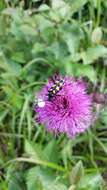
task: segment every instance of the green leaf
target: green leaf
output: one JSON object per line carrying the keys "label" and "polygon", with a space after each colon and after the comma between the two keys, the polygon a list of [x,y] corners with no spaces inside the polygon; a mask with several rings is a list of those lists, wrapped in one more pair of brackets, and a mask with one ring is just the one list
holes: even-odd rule
{"label": "green leaf", "polygon": [[67,190],[67,187],[62,183],[58,180],[56,180],[56,178],[54,174],[49,170],[42,169],[39,167],[35,167],[33,168],[32,168],[28,171],[26,176],[27,186],[28,190],[35,190],[35,187],[37,187],[37,190],[59,190],[59,189],[63,190]]}
{"label": "green leaf", "polygon": [[79,64],[75,64],[74,66],[74,70],[76,74],[76,76],[79,76],[77,77],[82,76],[86,76],[91,80],[89,81],[95,82],[97,78],[96,76],[96,72],[95,71],[91,65],[85,65]]}
{"label": "green leaf", "polygon": [[38,2],[42,0],[40,0],[32,0],[32,2]]}
{"label": "green leaf", "polygon": [[11,57],[12,60],[20,63],[25,63],[26,59],[25,60],[25,56],[23,52],[14,52]]}
{"label": "green leaf", "polygon": [[5,4],[4,0],[0,0],[0,10],[4,9],[5,8]]}
{"label": "green leaf", "polygon": [[71,5],[71,10],[70,10],[72,14],[73,16],[73,14],[81,9],[82,9],[82,8],[87,2],[87,0],[78,0],[74,1],[76,0],[72,0],[69,2]]}
{"label": "green leaf", "polygon": [[18,32],[22,32],[23,38],[24,36],[24,34],[26,38],[28,35],[31,36],[36,36],[36,32],[34,27],[33,27],[28,24],[24,24],[20,25],[20,29],[19,27],[20,31]]}
{"label": "green leaf", "polygon": [[57,0],[59,1],[55,0],[53,1],[52,2],[52,7],[53,9],[57,9],[58,7],[58,9],[62,7],[66,4],[63,0]]}
{"label": "green leaf", "polygon": [[[101,120],[102,120],[105,125],[102,127],[107,128],[107,107],[105,107],[104,110],[103,109],[100,115]],[[100,125],[99,127],[101,127]]]}
{"label": "green leaf", "polygon": [[81,57],[84,63],[84,64],[88,64],[92,63],[96,60],[101,57],[104,57],[107,53],[107,48],[102,45],[97,45],[89,48],[85,51],[81,53]]}
{"label": "green leaf", "polygon": [[25,142],[25,152],[31,157],[36,159],[37,160],[41,160],[43,156],[42,155],[42,150],[40,145],[26,139]]}
{"label": "green leaf", "polygon": [[57,144],[55,140],[53,140],[47,144],[44,149],[43,152],[44,159],[51,162],[58,162],[59,158],[58,149]]}
{"label": "green leaf", "polygon": [[9,7],[7,8],[5,8],[2,12],[3,15],[9,15],[13,17],[17,15],[18,13],[18,9]]}
{"label": "green leaf", "polygon": [[70,140],[66,143],[65,143],[61,153],[63,162],[64,162],[65,167],[67,167],[68,161],[68,160],[72,160],[72,155],[71,157],[72,153],[72,141]]}
{"label": "green leaf", "polygon": [[100,43],[101,39],[102,39],[102,35],[103,35],[101,27],[98,27],[94,29],[92,33],[91,39],[93,43]]}
{"label": "green leaf", "polygon": [[[9,85],[4,85],[3,88],[3,90],[7,96],[7,99],[10,104],[15,108],[13,109],[20,109],[22,105],[23,101],[22,98],[17,90],[12,88],[11,89],[11,85],[10,87],[11,83],[11,82],[7,84]],[[14,81],[14,78],[13,79]],[[12,85],[13,87],[13,84]]]}
{"label": "green leaf", "polygon": [[68,4],[64,1],[62,0],[57,0],[59,1],[56,0],[52,1],[51,5],[52,3],[52,8],[57,14],[58,15],[62,18],[66,17],[70,10],[70,8]]}
{"label": "green leaf", "polygon": [[84,35],[83,32],[80,27],[77,23],[75,23],[70,26],[68,26],[68,25],[64,27],[63,36],[63,38],[66,43],[68,47],[68,49],[72,56],[74,55],[74,57],[76,53],[79,49],[80,44],[82,39],[84,39]]}
{"label": "green leaf", "polygon": [[23,189],[22,184],[22,175],[21,177],[19,173],[15,173],[17,174],[14,174],[14,176],[11,176],[11,178],[9,182],[8,188],[10,189],[8,190],[14,190],[12,189],[16,190],[20,190],[22,187]]}
{"label": "green leaf", "polygon": [[45,45],[42,43],[40,43],[36,42],[33,47],[32,50],[32,54],[36,54],[36,53],[45,51]]}
{"label": "green leaf", "polygon": [[1,68],[5,71],[7,72],[3,73],[2,72],[2,76],[9,76],[10,74],[10,79],[12,76],[16,76],[20,75],[21,67],[22,66],[18,63],[16,63],[10,60],[11,59],[6,59],[6,58],[1,51],[0,54],[1,52],[0,57],[0,68]]}
{"label": "green leaf", "polygon": [[19,190],[24,189],[25,186],[24,181],[24,176],[22,172],[16,167],[12,165],[10,165],[7,169],[6,181],[8,182],[8,190]]}
{"label": "green leaf", "polygon": [[41,186],[41,190],[42,188],[43,190],[44,186],[49,185],[54,179],[51,172],[48,171],[48,172],[42,169],[39,168],[41,167],[34,167],[30,169],[29,170],[26,174],[27,174],[26,177],[27,186],[28,190],[35,190],[36,185],[38,188],[39,190]]}
{"label": "green leaf", "polygon": [[87,189],[88,188],[90,190],[96,190],[101,188],[103,184],[103,180],[100,174],[94,173],[90,173],[92,174],[88,174],[84,176],[80,183],[78,187],[81,189],[82,188],[86,188]]}
{"label": "green leaf", "polygon": [[50,9],[50,8],[47,4],[43,4],[39,7],[38,11],[42,12],[47,11],[51,10]]}
{"label": "green leaf", "polygon": [[72,185],[77,184],[78,184],[83,177],[84,175],[84,170],[83,165],[81,161],[79,161],[72,169],[71,176],[70,177],[70,181]]}
{"label": "green leaf", "polygon": [[65,57],[62,62],[66,71],[67,74],[77,76],[75,77],[86,76],[93,82],[95,82],[96,78],[96,72],[93,68],[93,66],[89,65],[82,65],[84,64],[72,62],[72,57]]}

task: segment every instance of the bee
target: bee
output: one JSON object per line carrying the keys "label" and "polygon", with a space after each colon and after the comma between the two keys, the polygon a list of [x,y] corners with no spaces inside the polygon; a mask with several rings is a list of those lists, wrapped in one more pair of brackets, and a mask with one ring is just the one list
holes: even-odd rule
{"label": "bee", "polygon": [[48,98],[49,102],[53,97],[55,97],[57,94],[62,88],[65,82],[65,80],[63,79],[56,79],[55,81],[54,79],[54,84],[53,85],[48,91]]}

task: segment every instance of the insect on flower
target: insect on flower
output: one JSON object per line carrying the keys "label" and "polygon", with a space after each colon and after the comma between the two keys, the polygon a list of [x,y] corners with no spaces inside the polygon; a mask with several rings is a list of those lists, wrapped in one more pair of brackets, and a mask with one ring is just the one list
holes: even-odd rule
{"label": "insect on flower", "polygon": [[56,78],[54,79],[53,77],[53,81],[54,83],[50,89],[49,87],[48,94],[48,98],[49,102],[53,97],[55,97],[57,94],[62,88],[65,82],[66,81],[62,78],[58,78],[60,79]]}

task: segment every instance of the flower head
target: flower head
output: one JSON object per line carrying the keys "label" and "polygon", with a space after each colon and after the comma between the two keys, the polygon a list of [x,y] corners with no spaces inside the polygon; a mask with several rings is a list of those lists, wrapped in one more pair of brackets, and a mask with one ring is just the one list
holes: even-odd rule
{"label": "flower head", "polygon": [[41,91],[36,99],[37,99],[37,104],[36,104],[34,109],[35,111],[38,115],[38,121],[46,125],[47,130],[55,133],[56,134],[61,133],[65,133],[70,137],[75,137],[78,133],[82,133],[83,132],[91,125],[92,113],[92,103],[91,96],[87,94],[87,86],[85,82],[80,79],[76,80],[75,78],[70,77],[66,77],[64,78],[60,76],[57,77],[56,81],[49,80],[47,84]]}

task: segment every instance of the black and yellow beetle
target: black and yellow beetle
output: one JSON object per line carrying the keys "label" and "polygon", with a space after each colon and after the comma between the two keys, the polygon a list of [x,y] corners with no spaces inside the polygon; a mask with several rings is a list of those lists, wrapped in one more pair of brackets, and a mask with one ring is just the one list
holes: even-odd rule
{"label": "black and yellow beetle", "polygon": [[54,96],[55,98],[55,96],[62,88],[65,82],[65,80],[63,79],[59,79],[55,80],[53,85],[52,86],[48,91],[48,98],[49,102]]}

